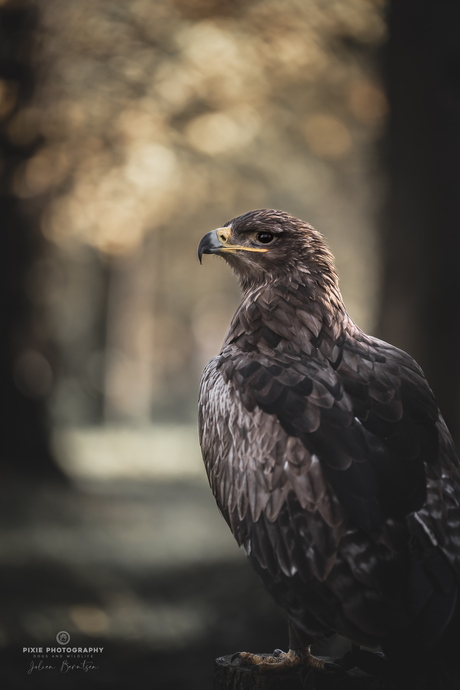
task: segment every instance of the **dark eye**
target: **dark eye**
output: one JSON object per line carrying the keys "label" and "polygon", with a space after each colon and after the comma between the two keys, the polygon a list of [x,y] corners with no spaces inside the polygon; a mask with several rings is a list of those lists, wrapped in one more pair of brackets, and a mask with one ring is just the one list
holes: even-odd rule
{"label": "dark eye", "polygon": [[261,243],[266,244],[270,243],[273,239],[273,235],[271,233],[265,232],[258,232],[256,236],[257,241]]}

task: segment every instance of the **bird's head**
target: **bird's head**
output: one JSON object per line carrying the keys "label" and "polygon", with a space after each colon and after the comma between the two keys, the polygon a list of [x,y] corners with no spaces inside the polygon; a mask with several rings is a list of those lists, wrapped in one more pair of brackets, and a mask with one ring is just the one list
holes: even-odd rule
{"label": "bird's head", "polygon": [[283,211],[262,209],[250,212],[235,218],[219,228],[208,233],[202,238],[198,250],[200,262],[203,254],[217,254],[223,257],[236,273],[244,289],[287,278],[292,279],[298,275],[299,280],[310,275],[312,280],[320,280],[337,286],[337,276],[333,262],[333,258],[321,234],[305,222]]}

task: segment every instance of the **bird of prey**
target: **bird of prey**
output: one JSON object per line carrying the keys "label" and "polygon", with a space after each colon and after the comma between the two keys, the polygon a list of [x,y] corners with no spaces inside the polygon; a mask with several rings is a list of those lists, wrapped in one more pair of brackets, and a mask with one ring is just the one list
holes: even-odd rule
{"label": "bird of prey", "polygon": [[460,580],[460,468],[452,440],[422,370],[406,352],[362,332],[346,313],[332,256],[321,234],[307,223],[279,210],[256,210],[236,218],[203,237],[197,254],[216,254],[224,258],[238,276],[244,294],[219,354],[208,363],[202,376],[199,401],[200,442],[208,478],[220,511],[271,595],[288,616],[290,651],[264,657],[246,652],[240,654],[241,663],[257,666],[261,671],[298,666],[323,667],[325,663],[311,655],[310,644],[334,631],[365,647],[382,647],[390,655],[402,646],[425,651],[444,633],[455,611]]}

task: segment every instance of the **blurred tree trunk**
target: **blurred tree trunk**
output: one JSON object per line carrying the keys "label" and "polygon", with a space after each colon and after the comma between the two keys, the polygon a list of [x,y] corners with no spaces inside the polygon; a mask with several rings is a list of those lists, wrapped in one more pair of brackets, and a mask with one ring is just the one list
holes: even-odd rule
{"label": "blurred tree trunk", "polygon": [[25,478],[45,478],[61,476],[50,454],[44,398],[52,383],[52,373],[44,345],[43,324],[38,313],[34,269],[43,248],[39,225],[42,202],[36,199],[21,199],[15,193],[16,180],[27,161],[43,143],[33,119],[33,111],[30,107],[35,89],[34,53],[38,23],[37,7],[35,2],[12,0],[0,6],[0,314],[0,412],[1,416],[0,449],[0,471],[4,474],[18,474]]}
{"label": "blurred tree trunk", "polygon": [[460,81],[460,3],[450,0],[391,0],[389,10],[390,39],[385,50],[385,73],[390,112],[385,148],[390,187],[382,231],[382,248],[384,255],[384,274],[379,333],[381,337],[408,351],[422,365],[457,444],[460,436]]}

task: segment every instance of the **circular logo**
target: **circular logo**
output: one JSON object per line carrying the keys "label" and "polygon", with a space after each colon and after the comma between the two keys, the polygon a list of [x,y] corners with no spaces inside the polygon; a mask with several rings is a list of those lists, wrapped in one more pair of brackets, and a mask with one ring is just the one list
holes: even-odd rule
{"label": "circular logo", "polygon": [[70,636],[68,632],[64,631],[60,631],[56,636],[56,641],[62,645],[67,645],[70,640]]}

